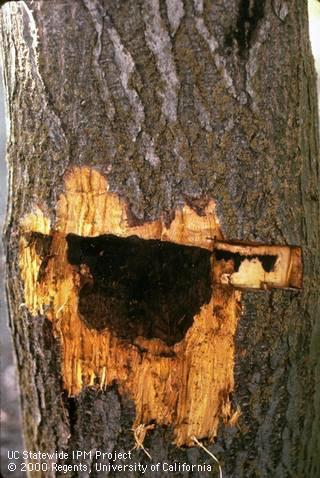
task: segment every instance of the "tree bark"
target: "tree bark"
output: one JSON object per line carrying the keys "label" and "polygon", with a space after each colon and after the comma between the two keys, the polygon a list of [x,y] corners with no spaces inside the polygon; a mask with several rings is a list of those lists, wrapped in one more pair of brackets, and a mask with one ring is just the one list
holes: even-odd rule
{"label": "tree bark", "polygon": [[[236,427],[220,425],[215,443],[207,446],[220,460],[225,478],[272,477],[320,477],[319,240],[319,153],[316,82],[308,34],[307,6],[304,0],[272,1],[132,0],[123,1],[93,0],[8,2],[1,10],[1,34],[10,131],[7,154],[9,169],[9,206],[6,235],[10,318],[20,377],[25,449],[46,451],[77,450],[129,451],[135,445],[132,428],[135,417],[135,403],[125,394],[119,392],[116,383],[105,390],[88,387],[71,397],[66,393],[61,374],[61,345],[45,312],[35,315],[27,308],[19,263],[19,240],[22,220],[38,206],[54,224],[59,198],[65,189],[65,175],[74,168],[89,167],[108,179],[109,191],[126,202],[133,226],[161,219],[170,225],[176,212],[186,204],[201,215],[207,202],[213,199],[224,239],[301,247],[303,252],[303,290],[246,291],[242,296],[242,314],[235,333],[234,388],[231,403],[242,410]],[[148,434],[144,443],[154,462],[212,463],[212,459],[200,448],[174,446],[171,427],[158,426]],[[209,473],[177,471],[173,476],[216,476]],[[135,462],[150,463],[141,449],[134,452]],[[30,476],[61,476],[56,471],[30,472]],[[69,476],[88,476],[84,473],[69,472]],[[112,470],[98,476],[117,476]],[[95,462],[88,457],[84,462],[93,467]],[[153,476],[149,468],[144,476]],[[137,476],[133,471],[123,476]]]}

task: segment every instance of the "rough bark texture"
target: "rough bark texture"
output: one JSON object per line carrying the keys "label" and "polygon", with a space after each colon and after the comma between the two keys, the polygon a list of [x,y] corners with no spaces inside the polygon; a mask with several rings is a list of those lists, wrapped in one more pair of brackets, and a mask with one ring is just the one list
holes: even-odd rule
{"label": "rough bark texture", "polygon": [[[63,187],[63,174],[72,166],[89,166],[108,176],[110,188],[128,202],[133,221],[139,222],[164,217],[170,222],[173,211],[186,203],[199,210],[211,199],[215,201],[222,231],[225,239],[301,245],[304,256],[304,286],[302,292],[278,290],[243,294],[243,312],[236,335],[235,390],[232,400],[242,411],[238,427],[220,428],[216,443],[209,447],[221,461],[225,477],[299,477],[317,478],[320,474],[320,451],[319,268],[319,153],[315,75],[309,45],[306,2],[224,0],[216,1],[149,0],[139,1],[60,0],[12,2],[1,8],[1,34],[10,124],[8,151],[10,186],[7,238],[10,315],[20,375],[25,442],[28,449],[71,451],[75,449],[129,450],[134,445],[131,427],[134,420],[134,406],[113,387],[105,391],[83,390],[79,396],[70,399],[62,388],[60,369],[60,347],[45,316],[32,317],[25,307],[18,262],[19,221],[35,204],[45,208],[54,222],[56,201]],[[179,449],[171,445],[171,431],[157,427],[144,441],[154,461],[212,462],[201,449]],[[136,452],[137,461],[146,459],[142,452]],[[188,476],[178,472],[174,476]]]}

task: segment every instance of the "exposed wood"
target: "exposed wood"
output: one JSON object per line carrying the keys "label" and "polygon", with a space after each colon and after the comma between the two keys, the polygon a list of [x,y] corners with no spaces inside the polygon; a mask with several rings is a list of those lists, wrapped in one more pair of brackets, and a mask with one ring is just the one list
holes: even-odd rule
{"label": "exposed wood", "polygon": [[[264,289],[268,287],[279,288],[294,288],[301,289],[302,285],[302,273],[303,269],[302,260],[302,252],[300,247],[288,246],[277,246],[237,243],[232,243],[216,241],[214,245],[215,256],[214,271],[215,279],[218,283],[229,284],[241,288],[259,288]],[[226,253],[219,255],[219,251]]]}
{"label": "exposed wood", "polygon": [[[79,312],[79,295],[89,271],[85,268],[71,265],[68,259],[68,248],[67,235],[72,234],[89,237],[111,234],[121,237],[136,236],[144,240],[157,239],[164,241],[212,250],[212,237],[221,238],[220,228],[217,221],[212,200],[206,207],[203,215],[199,215],[188,206],[176,211],[174,218],[168,226],[161,219],[138,226],[130,226],[126,203],[115,194],[108,192],[108,185],[104,177],[96,171],[85,168],[76,168],[67,174],[65,191],[57,202],[57,222],[50,227],[49,221],[40,210],[36,210],[24,217],[22,223],[20,266],[24,284],[26,305],[34,316],[45,313],[53,323],[53,331],[62,344],[62,374],[65,387],[70,395],[78,394],[85,386],[97,386],[103,389],[115,382],[119,385],[121,393],[126,393],[134,400],[136,407],[135,427],[155,421],[158,425],[171,425],[174,429],[176,445],[193,445],[192,437],[214,439],[221,418],[227,423],[233,415],[229,399],[234,387],[233,369],[234,359],[234,335],[240,312],[240,294],[232,290],[225,290],[217,286],[211,291],[211,299],[202,305],[191,326],[182,340],[172,346],[167,346],[162,340],[146,338],[138,334],[133,342],[121,339],[108,328],[98,331],[88,327],[83,321]],[[44,252],[40,246],[48,235],[52,238],[49,249]],[[155,300],[161,300],[157,295],[158,291],[154,289]],[[148,278],[143,276],[146,288]],[[151,315],[147,320],[154,320]],[[105,314],[112,313],[106,309]]]}

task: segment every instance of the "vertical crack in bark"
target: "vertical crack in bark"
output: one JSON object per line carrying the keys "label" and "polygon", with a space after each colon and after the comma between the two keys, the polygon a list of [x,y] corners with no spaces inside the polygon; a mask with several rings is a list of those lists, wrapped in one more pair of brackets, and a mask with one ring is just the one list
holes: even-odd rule
{"label": "vertical crack in bark", "polygon": [[237,96],[231,75],[229,73],[226,66],[226,61],[224,57],[218,52],[219,48],[219,44],[214,35],[210,33],[204,22],[203,15],[203,0],[194,0],[194,4],[196,13],[195,24],[196,22],[196,27],[199,33],[206,42],[213,57],[215,65],[217,69],[222,76],[224,80],[227,89],[235,99]]}
{"label": "vertical crack in bark", "polygon": [[181,21],[184,16],[185,12],[184,11],[184,5],[182,0],[166,0],[167,12],[167,14],[171,29],[171,33],[174,37],[180,25]]}
{"label": "vertical crack in bark", "polygon": [[272,7],[275,14],[282,22],[284,22],[289,12],[289,8],[287,2],[284,0],[273,0],[272,3]]}
{"label": "vertical crack in bark", "polygon": [[92,20],[97,36],[96,43],[93,52],[93,57],[94,69],[97,80],[98,81],[100,96],[103,101],[107,107],[107,112],[108,118],[111,122],[114,118],[115,114],[115,109],[109,89],[107,81],[104,70],[100,64],[100,60],[102,49],[102,37],[104,20],[106,14],[99,0],[83,0],[84,4],[88,10],[91,16]]}
{"label": "vertical crack in bark", "polygon": [[240,0],[238,14],[236,25],[225,35],[225,44],[229,46],[233,45],[234,39],[238,47],[238,52],[239,58],[245,62],[244,81],[244,87],[251,100],[251,105],[253,110],[257,110],[258,108],[254,83],[253,79],[257,72],[259,63],[258,58],[258,54],[262,44],[266,41],[270,27],[270,22],[267,20],[263,21],[265,18],[265,8],[266,4],[265,0]]}
{"label": "vertical crack in bark", "polygon": [[136,141],[138,134],[141,132],[143,123],[145,119],[144,108],[137,91],[129,87],[130,77],[136,68],[130,52],[126,50],[116,29],[111,25],[111,21],[109,17],[106,17],[108,33],[114,47],[115,61],[118,67],[120,75],[121,83],[132,107],[132,118],[135,123],[135,125],[131,132],[132,140]]}
{"label": "vertical crack in bark", "polygon": [[172,53],[172,48],[169,34],[164,27],[164,23],[161,17],[159,4],[159,0],[146,0],[144,3],[144,18],[146,26],[145,36],[147,44],[150,49],[154,54],[164,87],[160,93],[163,99],[162,108],[162,113],[166,120],[170,122],[177,122],[178,91],[180,84],[177,75],[174,61]]}
{"label": "vertical crack in bark", "polygon": [[246,79],[245,88],[251,99],[252,105],[253,110],[258,110],[258,106],[256,89],[254,83],[254,78],[258,70],[259,60],[259,51],[263,43],[267,40],[270,28],[270,24],[268,21],[263,24],[259,30],[258,35],[256,41],[249,51],[249,57],[245,67],[246,73]]}
{"label": "vertical crack in bark", "polygon": [[239,48],[239,54],[242,56],[246,56],[251,46],[254,35],[258,27],[260,21],[264,16],[265,4],[265,0],[240,0],[237,24],[235,32],[235,37],[237,40]]}

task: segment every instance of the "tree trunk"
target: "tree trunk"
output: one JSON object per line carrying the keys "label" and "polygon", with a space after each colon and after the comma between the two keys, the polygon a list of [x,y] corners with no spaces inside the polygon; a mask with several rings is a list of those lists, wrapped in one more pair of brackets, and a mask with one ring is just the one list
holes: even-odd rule
{"label": "tree trunk", "polygon": [[[67,476],[89,476],[84,467],[92,468],[91,476],[139,476],[139,470],[97,472],[97,466],[109,462],[93,452],[129,452],[139,439],[152,458],[151,462],[141,447],[132,452],[132,461],[119,458],[112,464],[148,464],[145,476],[152,476],[151,463],[175,463],[205,466],[188,472],[181,467],[170,473],[161,467],[158,476],[218,476],[213,460],[192,437],[202,442],[218,457],[225,477],[320,477],[319,242],[319,151],[315,73],[309,43],[306,1],[263,1],[143,0],[111,1],[107,0],[8,2],[1,10],[1,31],[10,133],[8,138],[9,204],[7,231],[8,290],[12,331],[19,370],[26,450],[67,452],[68,458],[59,462],[73,466],[72,450],[92,451],[80,460],[84,471],[68,471]],[[303,253],[303,287],[286,283],[260,290],[210,283],[210,263],[231,264],[226,255],[214,253],[216,240],[221,244],[241,244],[240,258],[247,257],[246,245],[298,246]],[[141,268],[153,277],[158,261],[167,261],[163,283],[169,283],[166,293],[154,289],[136,293],[145,300],[143,314],[152,313],[154,323],[128,321],[125,297],[139,275]],[[124,260],[109,268],[109,276],[98,267],[106,250]],[[164,326],[164,308],[182,314],[182,324]],[[51,462],[41,474],[30,469],[29,476],[61,476]],[[112,273],[117,286],[111,300],[109,292]],[[121,267],[131,269],[125,279],[117,275]],[[140,398],[153,384],[154,397]],[[86,261],[76,255],[91,247]],[[195,288],[187,288],[181,276],[189,278]],[[255,265],[261,255],[254,251]],[[101,309],[109,311],[108,319],[101,313]]]}

